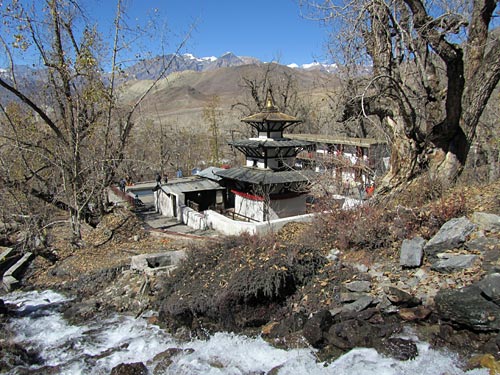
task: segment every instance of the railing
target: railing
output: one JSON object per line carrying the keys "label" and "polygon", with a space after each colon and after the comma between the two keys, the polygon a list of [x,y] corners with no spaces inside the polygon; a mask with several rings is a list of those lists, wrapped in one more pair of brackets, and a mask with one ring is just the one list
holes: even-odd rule
{"label": "railing", "polygon": [[110,187],[113,192],[114,193],[125,201],[131,205],[131,207],[136,208],[136,205],[135,198],[131,195],[126,192],[123,192],[119,187],[115,185],[111,185]]}

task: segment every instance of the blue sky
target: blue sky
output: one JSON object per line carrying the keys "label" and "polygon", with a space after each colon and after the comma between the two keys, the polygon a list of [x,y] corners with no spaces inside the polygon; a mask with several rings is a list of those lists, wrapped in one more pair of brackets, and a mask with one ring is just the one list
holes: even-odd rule
{"label": "blue sky", "polygon": [[[157,33],[159,38],[150,41],[146,47],[155,50],[163,35],[169,44],[166,49],[166,53],[172,52],[182,36],[195,24],[196,26],[182,53],[191,53],[198,57],[219,56],[229,51],[240,56],[252,56],[264,61],[278,61],[283,64],[295,63],[299,65],[316,61],[325,61],[324,44],[328,32],[317,22],[301,18],[299,5],[296,0],[126,0],[129,25],[147,21],[148,17],[154,16],[160,25],[169,29],[169,33],[165,33],[161,27]],[[105,31],[106,24],[111,23],[114,17],[116,2],[111,0],[99,1],[99,5],[86,8]]]}

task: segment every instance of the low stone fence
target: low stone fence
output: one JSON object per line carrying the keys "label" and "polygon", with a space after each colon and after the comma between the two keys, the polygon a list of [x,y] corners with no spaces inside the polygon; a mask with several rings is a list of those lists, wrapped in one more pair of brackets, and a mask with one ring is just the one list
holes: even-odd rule
{"label": "low stone fence", "polygon": [[187,206],[181,206],[180,209],[182,221],[184,224],[194,229],[201,230],[205,230],[209,229],[209,227],[206,219],[206,215],[195,210]]}
{"label": "low stone fence", "polygon": [[223,215],[211,210],[207,210],[202,213],[196,211],[184,205],[181,209],[183,223],[194,229],[203,230],[212,229],[225,235],[239,235],[244,233],[253,234],[263,234],[279,230],[286,224],[290,222],[311,222],[315,214],[308,214],[284,218],[263,222],[246,222],[233,220]]}

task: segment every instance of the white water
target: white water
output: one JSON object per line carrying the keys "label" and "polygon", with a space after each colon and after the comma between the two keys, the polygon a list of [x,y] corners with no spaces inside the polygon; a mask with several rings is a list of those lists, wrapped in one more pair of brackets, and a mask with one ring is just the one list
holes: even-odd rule
{"label": "white water", "polygon": [[[169,348],[193,348],[194,352],[181,354],[173,357],[173,362],[164,373],[180,375],[237,375],[266,373],[277,366],[281,366],[278,374],[320,375],[325,374],[352,375],[405,375],[433,374],[440,375],[488,375],[486,369],[464,372],[458,367],[456,355],[430,349],[426,343],[418,343],[419,356],[415,360],[403,362],[382,356],[372,349],[354,349],[331,364],[317,363],[313,349],[280,350],[271,346],[261,339],[226,333],[217,333],[208,340],[193,340],[189,342],[178,342],[154,325],[147,324],[145,320],[118,315],[108,320],[88,322],[86,326],[69,325],[56,308],[68,299],[49,290],[44,292],[12,293],[2,297],[6,303],[17,304],[19,316],[11,319],[8,326],[18,334],[14,340],[29,349],[38,349],[46,365],[59,367],[60,374],[108,374],[113,367],[121,363],[144,362],[152,373],[157,364],[153,359],[155,355]],[[16,374],[18,369],[13,369],[7,374]]]}

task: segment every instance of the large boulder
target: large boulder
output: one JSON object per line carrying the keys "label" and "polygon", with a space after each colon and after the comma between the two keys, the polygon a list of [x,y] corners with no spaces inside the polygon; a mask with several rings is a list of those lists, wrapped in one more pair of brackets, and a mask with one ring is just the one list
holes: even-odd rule
{"label": "large boulder", "polygon": [[331,314],[328,310],[322,310],[312,316],[305,324],[303,330],[303,335],[305,339],[309,342],[309,344],[315,348],[321,348],[325,346],[326,342],[325,334],[333,323],[333,318]]}
{"label": "large boulder", "polygon": [[466,269],[472,267],[478,258],[478,255],[468,254],[448,254],[431,265],[431,269],[443,273],[451,273],[455,271],[460,270]]}
{"label": "large boulder", "polygon": [[448,250],[459,247],[466,241],[468,236],[475,230],[476,226],[464,216],[459,218],[455,218],[450,220],[443,225],[435,236],[430,239],[424,246],[424,252],[428,257],[433,258],[439,253]]}
{"label": "large boulder", "polygon": [[500,330],[500,307],[489,299],[484,297],[484,293],[478,284],[472,284],[470,286],[456,290],[445,289],[438,292],[435,298],[436,309],[440,315],[442,319],[447,320],[456,326],[477,331],[496,331]]}
{"label": "large boulder", "polygon": [[485,276],[481,281],[477,283],[483,294],[490,300],[496,304],[500,306],[500,273],[494,273]]}
{"label": "large boulder", "polygon": [[407,239],[403,241],[400,254],[400,266],[404,268],[420,267],[422,263],[423,253],[424,246],[426,241],[421,237],[416,237],[409,240]]}

